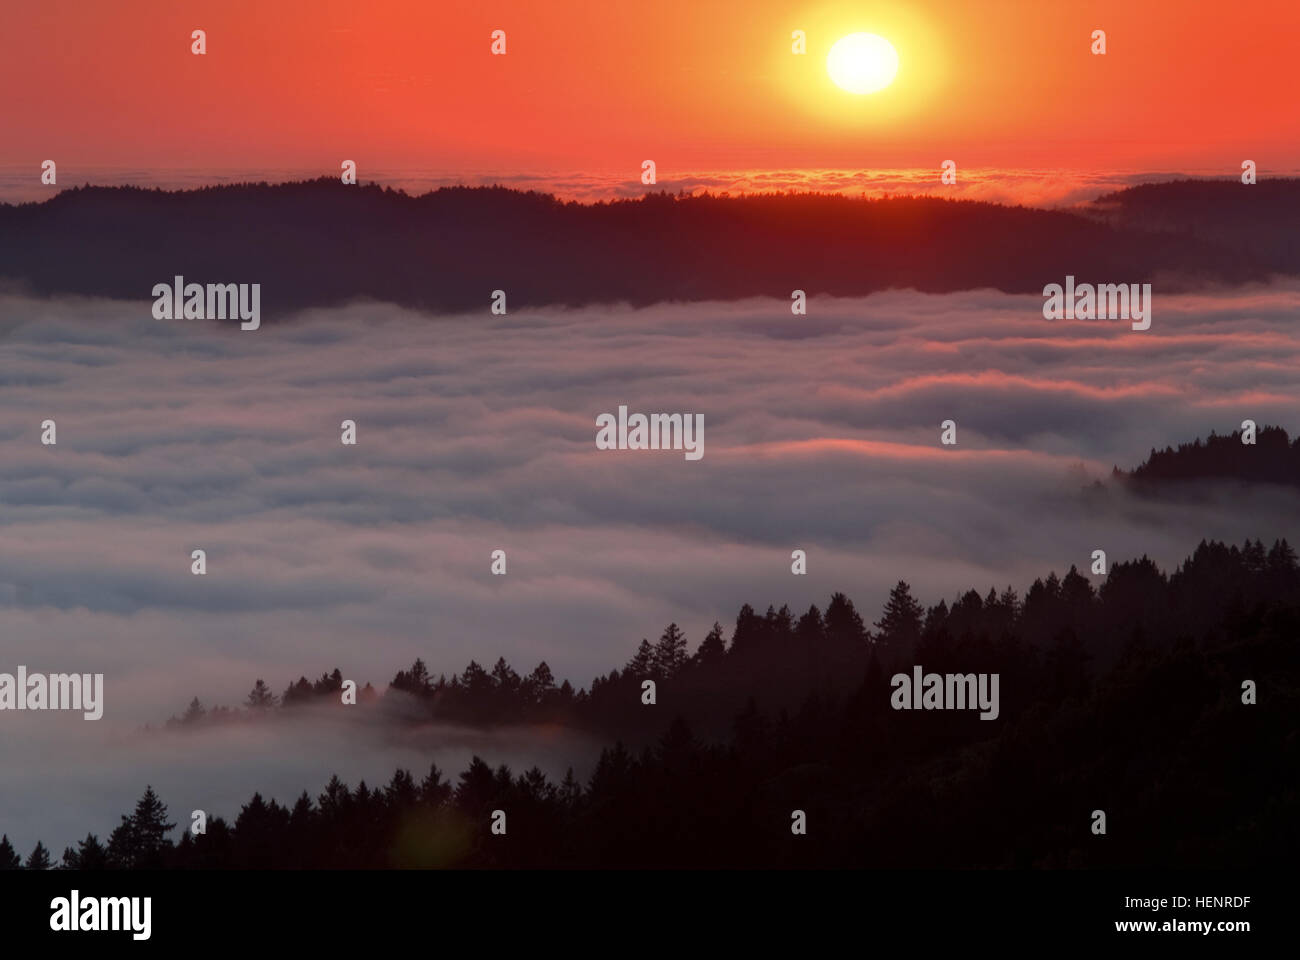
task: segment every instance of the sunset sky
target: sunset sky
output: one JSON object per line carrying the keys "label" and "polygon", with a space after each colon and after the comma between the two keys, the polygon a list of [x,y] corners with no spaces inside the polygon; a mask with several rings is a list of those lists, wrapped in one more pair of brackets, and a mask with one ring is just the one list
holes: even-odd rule
{"label": "sunset sky", "polygon": [[[0,36],[0,79],[6,91],[0,165],[20,167],[54,157],[68,174],[100,167],[336,170],[344,157],[367,169],[628,171],[635,178],[643,159],[655,159],[662,179],[686,169],[935,167],[946,158],[963,167],[1237,171],[1242,159],[1256,159],[1262,174],[1300,167],[1300,111],[1295,108],[1294,73],[1300,6],[1290,0],[1197,3],[1193,21],[1183,0],[1050,3],[1037,0],[880,2],[660,0],[656,2],[352,2],[348,0],[223,0],[180,4],[151,0],[98,3],[47,0],[10,6]],[[881,34],[897,48],[901,67],[892,86],[874,95],[850,95],[831,84],[824,61],[832,42],[856,30]],[[493,29],[507,31],[507,56],[488,52]],[[192,55],[190,32],[207,30],[208,54]],[[1107,31],[1107,55],[1089,53],[1093,29]],[[807,33],[808,55],[791,54],[791,31]]]}
{"label": "sunset sky", "polygon": [[[260,677],[274,688],[335,669],[380,688],[419,656],[435,675],[504,660],[588,687],[675,622],[692,649],[746,604],[806,610],[843,591],[872,626],[901,578],[925,607],[1087,569],[1099,547],[1114,564],[1145,556],[1171,572],[1205,539],[1300,542],[1300,501],[1285,487],[1197,486],[1196,500],[1136,493],[1111,476],[1164,447],[1257,424],[1300,427],[1300,274],[1284,215],[1300,187],[1267,179],[1300,174],[1300,0],[650,0],[14,0],[0,17],[0,623],[6,669],[104,673],[104,723],[23,710],[0,735],[0,828],[23,852],[112,831],[149,782],[177,814],[200,807],[232,819],[255,789],[285,802],[338,776],[383,783],[395,766],[457,774],[472,757],[586,779],[604,745],[570,730],[307,722],[220,726],[185,740],[157,728],[191,701],[237,706]],[[1105,225],[1077,214],[908,202],[876,205],[816,199],[659,202],[583,210],[488,192],[416,200],[332,183],[166,197],[111,190],[53,195],[86,182],[180,186],[338,174],[353,159],[359,177],[404,187],[495,181],[586,199],[705,189],[925,192],[1030,205],[1075,204],[1118,186],[1194,173],[1238,179],[1245,159],[1256,161],[1261,185],[1177,184]],[[1151,330],[1135,333],[1129,318],[1049,320],[1039,288],[1077,275],[1082,283],[1156,284]],[[626,405],[635,412],[701,415],[707,422],[706,455],[597,448],[597,417]],[[182,276],[191,283],[263,285],[267,322],[254,334],[222,320],[158,315],[151,290]],[[855,95],[832,83],[826,57],[836,41],[858,32],[886,38],[898,57],[892,84]],[[1158,238],[1135,225],[1150,209],[1197,230]],[[956,161],[960,184],[936,187],[944,160]],[[659,188],[639,183],[644,160],[656,161]],[[946,422],[960,423],[959,450],[941,440]],[[491,55],[492,31],[506,31],[507,55]],[[206,30],[207,55],[192,54],[192,30]],[[508,577],[490,567],[497,549],[509,551]],[[1090,53],[1093,30],[1106,31],[1107,54]],[[58,183],[41,184],[41,163],[53,159]]]}

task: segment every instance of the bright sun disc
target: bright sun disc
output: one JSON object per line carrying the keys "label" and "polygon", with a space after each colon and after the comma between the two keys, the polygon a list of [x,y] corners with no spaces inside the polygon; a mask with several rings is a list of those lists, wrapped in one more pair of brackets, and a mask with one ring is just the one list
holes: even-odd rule
{"label": "bright sun disc", "polygon": [[867,33],[853,33],[843,37],[833,45],[827,57],[827,70],[834,83],[846,91],[857,94],[873,93],[885,88],[893,81],[898,69],[899,62],[897,53],[889,41],[878,35]]}

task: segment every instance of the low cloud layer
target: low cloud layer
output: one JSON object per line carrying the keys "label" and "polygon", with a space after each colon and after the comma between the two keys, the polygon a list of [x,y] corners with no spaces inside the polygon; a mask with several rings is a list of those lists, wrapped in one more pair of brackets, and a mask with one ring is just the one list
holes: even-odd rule
{"label": "low cloud layer", "polygon": [[[485,170],[468,174],[442,175],[424,170],[361,170],[359,179],[418,195],[444,187],[498,185],[553,194],[561,198],[589,203],[641,196],[650,190],[740,194],[808,191],[856,196],[937,195],[951,198],[1042,207],[1068,207],[1129,186],[1190,177],[1225,177],[1235,180],[1238,174],[1217,169],[1138,173],[1058,170],[1014,170],[987,168],[960,168],[957,184],[942,184],[938,162],[933,169],[828,169],[684,171],[660,167],[654,187],[641,184],[639,164],[625,171],[600,173],[589,171],[530,173]],[[81,170],[60,166],[60,186],[42,185],[30,167],[0,169],[0,203],[40,202],[65,185],[128,185],[175,190],[254,181],[275,183],[312,179],[338,171],[302,168],[248,171],[99,168]],[[1271,176],[1287,175],[1275,169]]]}
{"label": "low cloud layer", "polygon": [[[1204,538],[1299,537],[1300,502],[1287,491],[1229,490],[1196,505],[1079,496],[1082,483],[1143,460],[1150,448],[1235,429],[1245,417],[1295,430],[1300,381],[1299,289],[1291,286],[1155,299],[1152,330],[1135,334],[1125,321],[1043,321],[1041,299],[982,291],[936,296],[897,291],[857,300],[812,300],[805,318],[777,300],[434,317],[379,304],[310,313],[252,334],[199,321],[154,321],[148,302],[0,300],[0,670],[104,672],[105,719],[96,724],[61,716],[0,714],[0,765],[7,771],[0,826],[28,850],[38,835],[61,850],[78,808],[92,829],[109,829],[102,815],[183,768],[191,785],[234,781],[233,798],[261,789],[285,800],[335,770],[353,781],[396,766],[464,765],[447,736],[392,748],[358,734],[283,770],[261,749],[241,767],[231,746],[195,740],[185,764],[135,728],[182,710],[190,697],[232,705],[262,676],[278,693],[290,679],[332,669],[379,686],[420,655],[437,675],[503,656],[522,672],[542,661],[580,685],[628,659],[638,641],[676,620],[696,645],[716,618],[728,623],[744,601],[803,609],[843,589],[873,621],[892,583],[904,577],[927,605],[971,587],[1026,587],[1035,576],[1085,565],[1099,546],[1115,561],[1145,553],[1171,567]],[[695,463],[676,452],[597,451],[595,417],[623,405],[632,411],[704,414],[704,458]],[[790,576],[790,550],[808,550],[808,577]],[[939,447],[939,423],[957,421],[959,446]],[[509,574],[490,576],[489,553],[507,550]],[[358,422],[358,446],[339,444],[341,420]],[[208,576],[190,575],[192,549],[207,551]],[[58,446],[40,445],[43,419],[57,420]],[[298,735],[279,730],[273,740],[283,753]]]}

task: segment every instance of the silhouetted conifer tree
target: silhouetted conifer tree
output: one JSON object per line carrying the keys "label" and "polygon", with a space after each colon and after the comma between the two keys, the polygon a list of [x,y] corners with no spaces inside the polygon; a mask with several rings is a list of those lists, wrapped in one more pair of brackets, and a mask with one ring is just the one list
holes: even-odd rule
{"label": "silhouetted conifer tree", "polygon": [[19,869],[23,863],[6,835],[0,835],[0,870],[10,870]]}
{"label": "silhouetted conifer tree", "polygon": [[744,655],[761,648],[764,632],[764,623],[762,618],[758,616],[750,605],[746,602],[738,613],[729,649],[729,653],[733,655]]}
{"label": "silhouetted conifer tree", "polygon": [[905,581],[900,580],[891,591],[880,621],[876,623],[878,641],[901,651],[912,651],[920,638],[922,623],[923,607],[911,596],[910,587]]}
{"label": "silhouetted conifer tree", "polygon": [[30,870],[48,870],[51,866],[51,861],[48,849],[39,840],[24,865],[24,868]]}
{"label": "silhouetted conifer tree", "polygon": [[721,624],[715,621],[714,625],[700,645],[695,656],[696,661],[703,666],[708,666],[719,663],[725,658],[726,647]]}
{"label": "silhouetted conifer tree", "polygon": [[671,623],[662,634],[653,651],[652,667],[655,674],[663,679],[669,679],[675,676],[687,662],[687,640],[675,623]]}
{"label": "silhouetted conifer tree", "polygon": [[566,807],[571,809],[575,808],[582,798],[582,788],[574,776],[573,768],[569,767],[559,789],[559,799]]}
{"label": "silhouetted conifer tree", "polygon": [[422,781],[420,787],[420,798],[423,803],[431,807],[438,807],[450,802],[453,790],[452,785],[447,781],[436,764],[431,764],[429,772]]}
{"label": "silhouetted conifer tree", "polygon": [[542,704],[549,703],[555,692],[554,677],[548,665],[543,660],[528,676],[524,682],[524,688],[528,701],[533,704]]}
{"label": "silhouetted conifer tree", "polygon": [[270,690],[262,679],[258,678],[246,701],[248,706],[253,709],[262,710],[274,707],[277,702],[277,698]]}
{"label": "silhouetted conifer tree", "polygon": [[853,648],[862,647],[869,638],[861,617],[857,612],[852,602],[843,593],[837,592],[832,597],[825,614],[824,620],[828,638],[834,643],[842,647]]}
{"label": "silhouetted conifer tree", "polygon": [[76,848],[69,847],[65,849],[62,865],[63,869],[86,870],[103,870],[108,868],[109,864],[107,852],[95,834],[88,834],[84,840],[79,841]]}
{"label": "silhouetted conifer tree", "polygon": [[124,815],[110,837],[108,851],[110,863],[115,867],[130,869],[156,869],[162,865],[163,856],[172,845],[165,835],[176,826],[166,821],[167,809],[148,784],[145,792],[137,803],[135,810],[130,817]]}
{"label": "silhouetted conifer tree", "polygon": [[643,639],[635,654],[625,667],[623,673],[633,678],[638,682],[643,679],[652,676],[654,672],[654,649],[647,639]]}

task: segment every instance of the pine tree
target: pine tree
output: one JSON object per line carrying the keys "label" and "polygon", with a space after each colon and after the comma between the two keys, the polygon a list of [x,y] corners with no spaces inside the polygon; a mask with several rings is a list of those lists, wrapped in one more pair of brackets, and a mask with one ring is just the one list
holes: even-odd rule
{"label": "pine tree", "polygon": [[414,806],[419,796],[419,792],[410,772],[402,769],[397,769],[384,792],[385,803],[390,811],[401,812]]}
{"label": "pine tree", "polygon": [[535,765],[518,778],[517,785],[519,790],[527,800],[535,802],[551,802],[557,794],[557,788],[548,782],[546,775],[540,768]]}
{"label": "pine tree", "polygon": [[51,862],[48,850],[39,839],[37,843],[25,864],[25,869],[32,870],[48,870],[51,866]]}
{"label": "pine tree", "polygon": [[498,789],[492,769],[476,754],[472,759],[469,767],[460,774],[460,782],[455,791],[455,802],[462,811],[475,815],[492,808],[490,804],[497,794]]}
{"label": "pine tree", "polygon": [[494,687],[503,700],[509,702],[520,689],[522,682],[517,672],[510,667],[503,657],[499,657],[492,671],[491,676]]}
{"label": "pine tree", "polygon": [[825,625],[820,611],[816,605],[811,605],[808,611],[800,617],[795,629],[795,635],[799,646],[807,652],[817,651],[825,639]]}
{"label": "pine tree", "polygon": [[355,823],[361,825],[362,832],[373,822],[374,810],[373,806],[379,795],[378,790],[371,792],[363,778],[352,795],[352,811],[356,818]]}
{"label": "pine tree", "polygon": [[0,835],[0,870],[8,870],[19,869],[23,863],[6,835]]}
{"label": "pine tree", "polygon": [[441,771],[436,764],[431,764],[430,771],[420,784],[420,799],[426,805],[432,807],[439,807],[447,803],[452,796],[453,788],[451,784],[445,780]]}
{"label": "pine tree", "polygon": [[471,660],[461,677],[461,685],[471,702],[480,705],[493,689],[491,677],[476,661]]}
{"label": "pine tree", "polygon": [[824,618],[824,622],[828,638],[838,646],[858,648],[867,642],[869,638],[861,617],[857,612],[852,602],[840,591],[832,596]]}
{"label": "pine tree", "polygon": [[136,864],[138,857],[131,818],[122,815],[120,824],[110,834],[107,847],[108,860],[111,867],[115,869],[130,869]]}
{"label": "pine tree", "polygon": [[949,614],[948,608],[945,600],[941,599],[938,604],[932,607],[927,611],[922,631],[925,637],[933,639],[946,624]]}
{"label": "pine tree", "polygon": [[713,626],[698,649],[695,656],[697,662],[704,666],[718,663],[722,661],[726,652],[726,647],[723,635],[723,628],[716,620]]}
{"label": "pine tree", "polygon": [[674,621],[665,629],[654,649],[652,657],[652,669],[656,676],[666,679],[674,677],[687,662],[687,640]]}
{"label": "pine tree", "polygon": [[164,854],[173,846],[165,835],[175,827],[175,823],[167,823],[167,808],[153,791],[151,785],[147,785],[145,793],[137,803],[135,810],[130,817],[122,816],[121,823],[110,836],[108,851],[110,862],[119,867],[134,869],[155,869],[160,867]]}
{"label": "pine tree", "polygon": [[618,798],[631,783],[635,769],[635,762],[622,741],[618,740],[613,748],[606,748],[602,750],[592,775],[586,792],[588,797],[596,802]]}
{"label": "pine tree", "polygon": [[561,704],[568,704],[573,702],[576,695],[569,681],[566,678],[561,684],[558,690],[557,699]]}
{"label": "pine tree", "polygon": [[62,868],[73,870],[104,870],[108,868],[108,859],[107,852],[96,836],[88,833],[86,838],[78,843],[77,848],[69,847],[65,849],[62,860]]}
{"label": "pine tree", "polygon": [[639,682],[653,673],[654,667],[654,649],[650,644],[648,640],[643,638],[634,656],[629,662],[623,671],[624,675],[631,676]]}
{"label": "pine tree", "polygon": [[999,604],[1013,621],[1019,617],[1021,608],[1019,598],[1017,593],[1009,584],[1004,591],[1000,594],[998,600]]}
{"label": "pine tree", "polygon": [[180,720],[187,724],[192,724],[200,721],[207,712],[197,697],[194,697]]}
{"label": "pine tree", "polygon": [[528,697],[534,704],[540,704],[548,702],[554,694],[555,690],[554,678],[548,665],[543,660],[525,680],[524,685]]}
{"label": "pine tree", "polygon": [[258,678],[254,687],[247,697],[247,706],[253,709],[264,710],[275,706],[278,700],[263,680]]}
{"label": "pine tree", "polygon": [[237,848],[237,864],[242,867],[255,868],[269,868],[274,866],[278,836],[277,823],[282,812],[276,803],[267,804],[256,791],[250,801],[242,806],[234,825],[234,831]]}
{"label": "pine tree", "polygon": [[303,790],[296,801],[290,813],[289,821],[290,829],[299,842],[303,842],[310,838],[316,822],[317,814],[312,801],[306,790]]}
{"label": "pine tree", "polygon": [[328,824],[339,824],[351,810],[351,795],[346,785],[335,773],[329,781],[325,790],[318,798],[318,804],[322,818]]}
{"label": "pine tree", "polygon": [[281,696],[281,703],[286,706],[299,703],[309,702],[314,696],[313,684],[307,680],[305,676],[300,676],[298,681],[290,683]]}
{"label": "pine tree", "polygon": [[313,693],[320,695],[328,694],[337,692],[342,689],[343,680],[340,669],[336,668],[332,674],[323,674],[321,678],[313,683]]}
{"label": "pine tree", "polygon": [[559,789],[559,798],[562,804],[571,810],[575,808],[582,798],[582,789],[574,775],[573,768],[569,767]]}
{"label": "pine tree", "polygon": [[789,641],[793,633],[795,620],[788,606],[784,605],[778,610],[774,610],[770,605],[764,622],[769,638],[784,644]]}
{"label": "pine tree", "polygon": [[761,647],[765,631],[763,618],[758,616],[750,604],[746,603],[742,607],[738,614],[729,649],[732,655],[744,654]]}
{"label": "pine tree", "polygon": [[1094,599],[1094,593],[1091,582],[1088,578],[1082,576],[1077,570],[1076,566],[1072,565],[1069,571],[1061,583],[1060,597],[1067,606],[1077,612],[1086,611]]}
{"label": "pine tree", "polygon": [[1297,554],[1290,546],[1285,538],[1275,542],[1268,555],[1267,562],[1269,568],[1276,571],[1289,572],[1295,571],[1297,566]]}
{"label": "pine tree", "polygon": [[[911,595],[909,585],[901,579],[891,591],[880,621],[875,624],[880,642],[902,650],[912,650],[920,637],[922,624],[923,608]],[[996,593],[992,597],[996,601]]]}
{"label": "pine tree", "polygon": [[1060,581],[1055,572],[1051,570],[1047,579],[1044,583],[1044,588],[1047,596],[1052,599],[1058,599],[1060,595]]}

